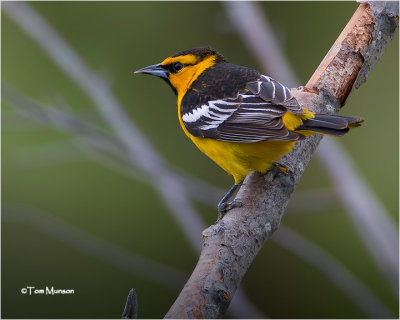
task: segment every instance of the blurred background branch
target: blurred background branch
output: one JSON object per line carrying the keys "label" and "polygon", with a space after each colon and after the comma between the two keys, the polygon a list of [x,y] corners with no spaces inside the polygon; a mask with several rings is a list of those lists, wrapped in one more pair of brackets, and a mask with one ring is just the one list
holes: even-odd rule
{"label": "blurred background branch", "polygon": [[[91,71],[81,58],[77,54],[41,17],[30,5],[22,2],[8,2],[3,4],[4,9],[46,52],[69,77],[78,84],[81,89],[89,96],[97,110],[103,118],[104,122],[108,124],[121,144],[126,150],[129,160],[152,178],[153,185],[166,205],[182,227],[182,231],[186,234],[188,239],[196,250],[200,249],[200,239],[192,236],[201,233],[205,225],[199,220],[196,211],[189,201],[186,195],[186,190],[166,169],[163,161],[147,139],[141,133],[125,113],[122,107],[111,91],[109,87],[98,75]],[[188,220],[196,222],[188,224]]]}
{"label": "blurred background branch", "polygon": [[[46,21],[26,3],[7,2],[3,6],[6,11],[47,53],[67,75],[71,77],[90,98],[100,114],[113,131],[116,138],[126,150],[130,163],[135,165],[142,171],[150,177],[149,179],[171,213],[180,225],[194,249],[199,252],[201,244],[200,239],[201,231],[206,227],[191,202],[186,188],[179,179],[175,178],[173,173],[168,170],[163,159],[147,139],[133,123],[125,113],[122,107],[110,90],[108,85],[97,75],[93,72],[89,68],[73,49],[57,34]],[[259,312],[242,294],[242,299],[237,301],[231,310],[232,313],[247,311],[254,319],[263,317]]]}
{"label": "blurred background branch", "polygon": [[300,256],[316,269],[321,271],[328,278],[334,283],[336,283],[340,290],[345,294],[362,310],[371,318],[387,317],[388,318],[394,316],[379,299],[342,264],[316,245],[305,238],[301,235],[288,228],[281,226],[272,239],[291,252]]}
{"label": "blurred background branch", "polygon": [[[128,175],[145,183],[153,185],[158,195],[163,199],[169,209],[196,250],[200,248],[200,232],[206,224],[202,220],[197,209],[191,204],[190,199],[214,207],[223,192],[221,189],[192,176],[166,162],[143,134],[124,112],[121,104],[111,91],[108,83],[90,69],[72,48],[27,4],[2,3],[5,12],[13,17],[15,22],[21,26],[77,84],[82,89],[86,92],[99,112],[103,120],[112,129],[112,133],[96,125],[92,125],[90,119],[82,118],[80,114],[71,112],[74,108],[64,111],[37,103],[7,86],[2,87],[3,99],[5,98],[25,116],[46,125],[51,125],[57,130],[69,132],[81,151],[87,154],[92,159],[103,164],[124,176]],[[366,314],[372,317],[378,312],[389,313],[375,295],[374,295],[354,277],[352,281],[345,276],[336,276],[342,273],[339,263],[333,263],[331,268],[326,269],[323,263],[317,263],[313,265],[346,294]],[[324,190],[312,190],[296,194],[300,198],[299,202],[291,202],[292,210],[298,212],[310,212],[310,197],[315,200],[311,210],[337,208],[338,205],[331,194],[332,189]],[[239,318],[250,317],[264,317],[242,292],[238,291],[231,306],[231,314]],[[310,262],[307,252],[309,248],[300,241],[281,241],[276,242],[286,248],[305,261]],[[274,75],[266,65],[271,75],[288,85],[299,81],[284,80],[284,75]],[[3,119],[3,130],[14,130],[15,126],[10,126],[8,121],[11,117],[2,112],[6,120],[6,126]],[[62,142],[46,146],[54,149],[43,149],[46,154],[62,146]],[[30,121],[21,126],[20,130],[35,130]],[[373,301],[370,305],[378,307],[374,311],[366,304],[361,301]],[[259,45],[264,45],[264,39],[270,39],[272,33],[265,38],[259,38]],[[279,46],[269,45],[274,51],[279,53]],[[267,55],[261,53],[260,57],[274,57],[271,52]],[[258,36],[259,28],[254,26],[253,33]],[[64,161],[69,158],[61,154],[58,159]],[[29,159],[34,148],[32,145],[32,150],[26,150]],[[325,251],[325,255],[336,261],[338,260]],[[281,71],[281,62],[273,62]],[[259,19],[255,19],[253,23],[259,23]],[[286,74],[291,74],[289,66]],[[38,158],[38,162],[47,165]],[[242,10],[248,13],[249,8]],[[264,50],[262,46],[258,50]],[[52,161],[58,161],[56,157]],[[280,59],[285,57],[281,54]],[[30,162],[30,166],[35,164]],[[53,224],[55,229],[57,224]]]}
{"label": "blurred background branch", "polygon": [[148,280],[176,290],[181,288],[188,276],[185,272],[170,267],[135,254],[117,246],[63,221],[56,218],[53,215],[43,212],[39,209],[20,204],[13,204],[9,203],[3,206],[3,218],[5,222],[20,223],[36,229],[54,239],[62,242],[71,247],[88,255],[92,256],[128,273],[145,278]]}

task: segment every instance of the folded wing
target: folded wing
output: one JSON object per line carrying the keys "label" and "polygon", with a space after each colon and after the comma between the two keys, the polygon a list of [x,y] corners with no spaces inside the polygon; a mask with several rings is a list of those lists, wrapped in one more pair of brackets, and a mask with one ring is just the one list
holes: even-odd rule
{"label": "folded wing", "polygon": [[291,131],[285,128],[282,116],[288,111],[297,114],[303,113],[303,110],[287,88],[278,82],[266,76],[262,76],[259,80],[248,84],[245,90],[239,92],[238,97],[209,101],[201,105],[182,115],[182,119],[188,131],[193,135],[197,137],[210,138],[222,141],[248,143],[270,140],[301,140],[305,138],[302,134]]}

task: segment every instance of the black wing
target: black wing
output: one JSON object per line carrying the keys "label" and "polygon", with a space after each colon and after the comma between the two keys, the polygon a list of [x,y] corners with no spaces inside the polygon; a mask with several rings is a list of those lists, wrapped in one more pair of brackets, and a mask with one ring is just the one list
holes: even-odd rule
{"label": "black wing", "polygon": [[193,135],[197,137],[211,138],[222,141],[248,143],[269,140],[290,140],[294,141],[304,139],[303,135],[286,129],[283,122],[282,117],[288,110],[296,114],[302,114],[303,110],[287,88],[267,76],[262,76],[258,81],[248,83],[246,89],[242,91],[234,98],[221,99],[209,101],[183,114],[182,119],[188,131]]}

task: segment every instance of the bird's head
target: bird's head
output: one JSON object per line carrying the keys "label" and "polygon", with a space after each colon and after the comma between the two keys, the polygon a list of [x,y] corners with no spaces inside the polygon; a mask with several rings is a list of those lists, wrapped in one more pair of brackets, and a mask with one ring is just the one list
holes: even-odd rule
{"label": "bird's head", "polygon": [[172,88],[177,95],[182,97],[190,86],[193,81],[205,70],[211,67],[217,63],[224,62],[225,58],[214,49],[209,47],[201,47],[180,52],[169,57],[160,63],[143,68],[136,71],[135,74],[138,73],[148,74],[157,76],[165,80]]}

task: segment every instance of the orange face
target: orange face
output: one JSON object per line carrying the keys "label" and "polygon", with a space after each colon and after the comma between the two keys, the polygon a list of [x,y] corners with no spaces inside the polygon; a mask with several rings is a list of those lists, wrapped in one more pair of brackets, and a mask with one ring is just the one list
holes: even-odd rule
{"label": "orange face", "polygon": [[216,56],[212,55],[207,57],[200,61],[199,57],[191,54],[180,56],[174,57],[170,57],[164,60],[161,64],[161,66],[167,67],[176,63],[180,63],[182,67],[179,71],[175,72],[171,72],[169,75],[169,80],[171,84],[177,92],[178,96],[178,102],[180,101],[187,90],[195,79],[205,70],[215,64]]}

